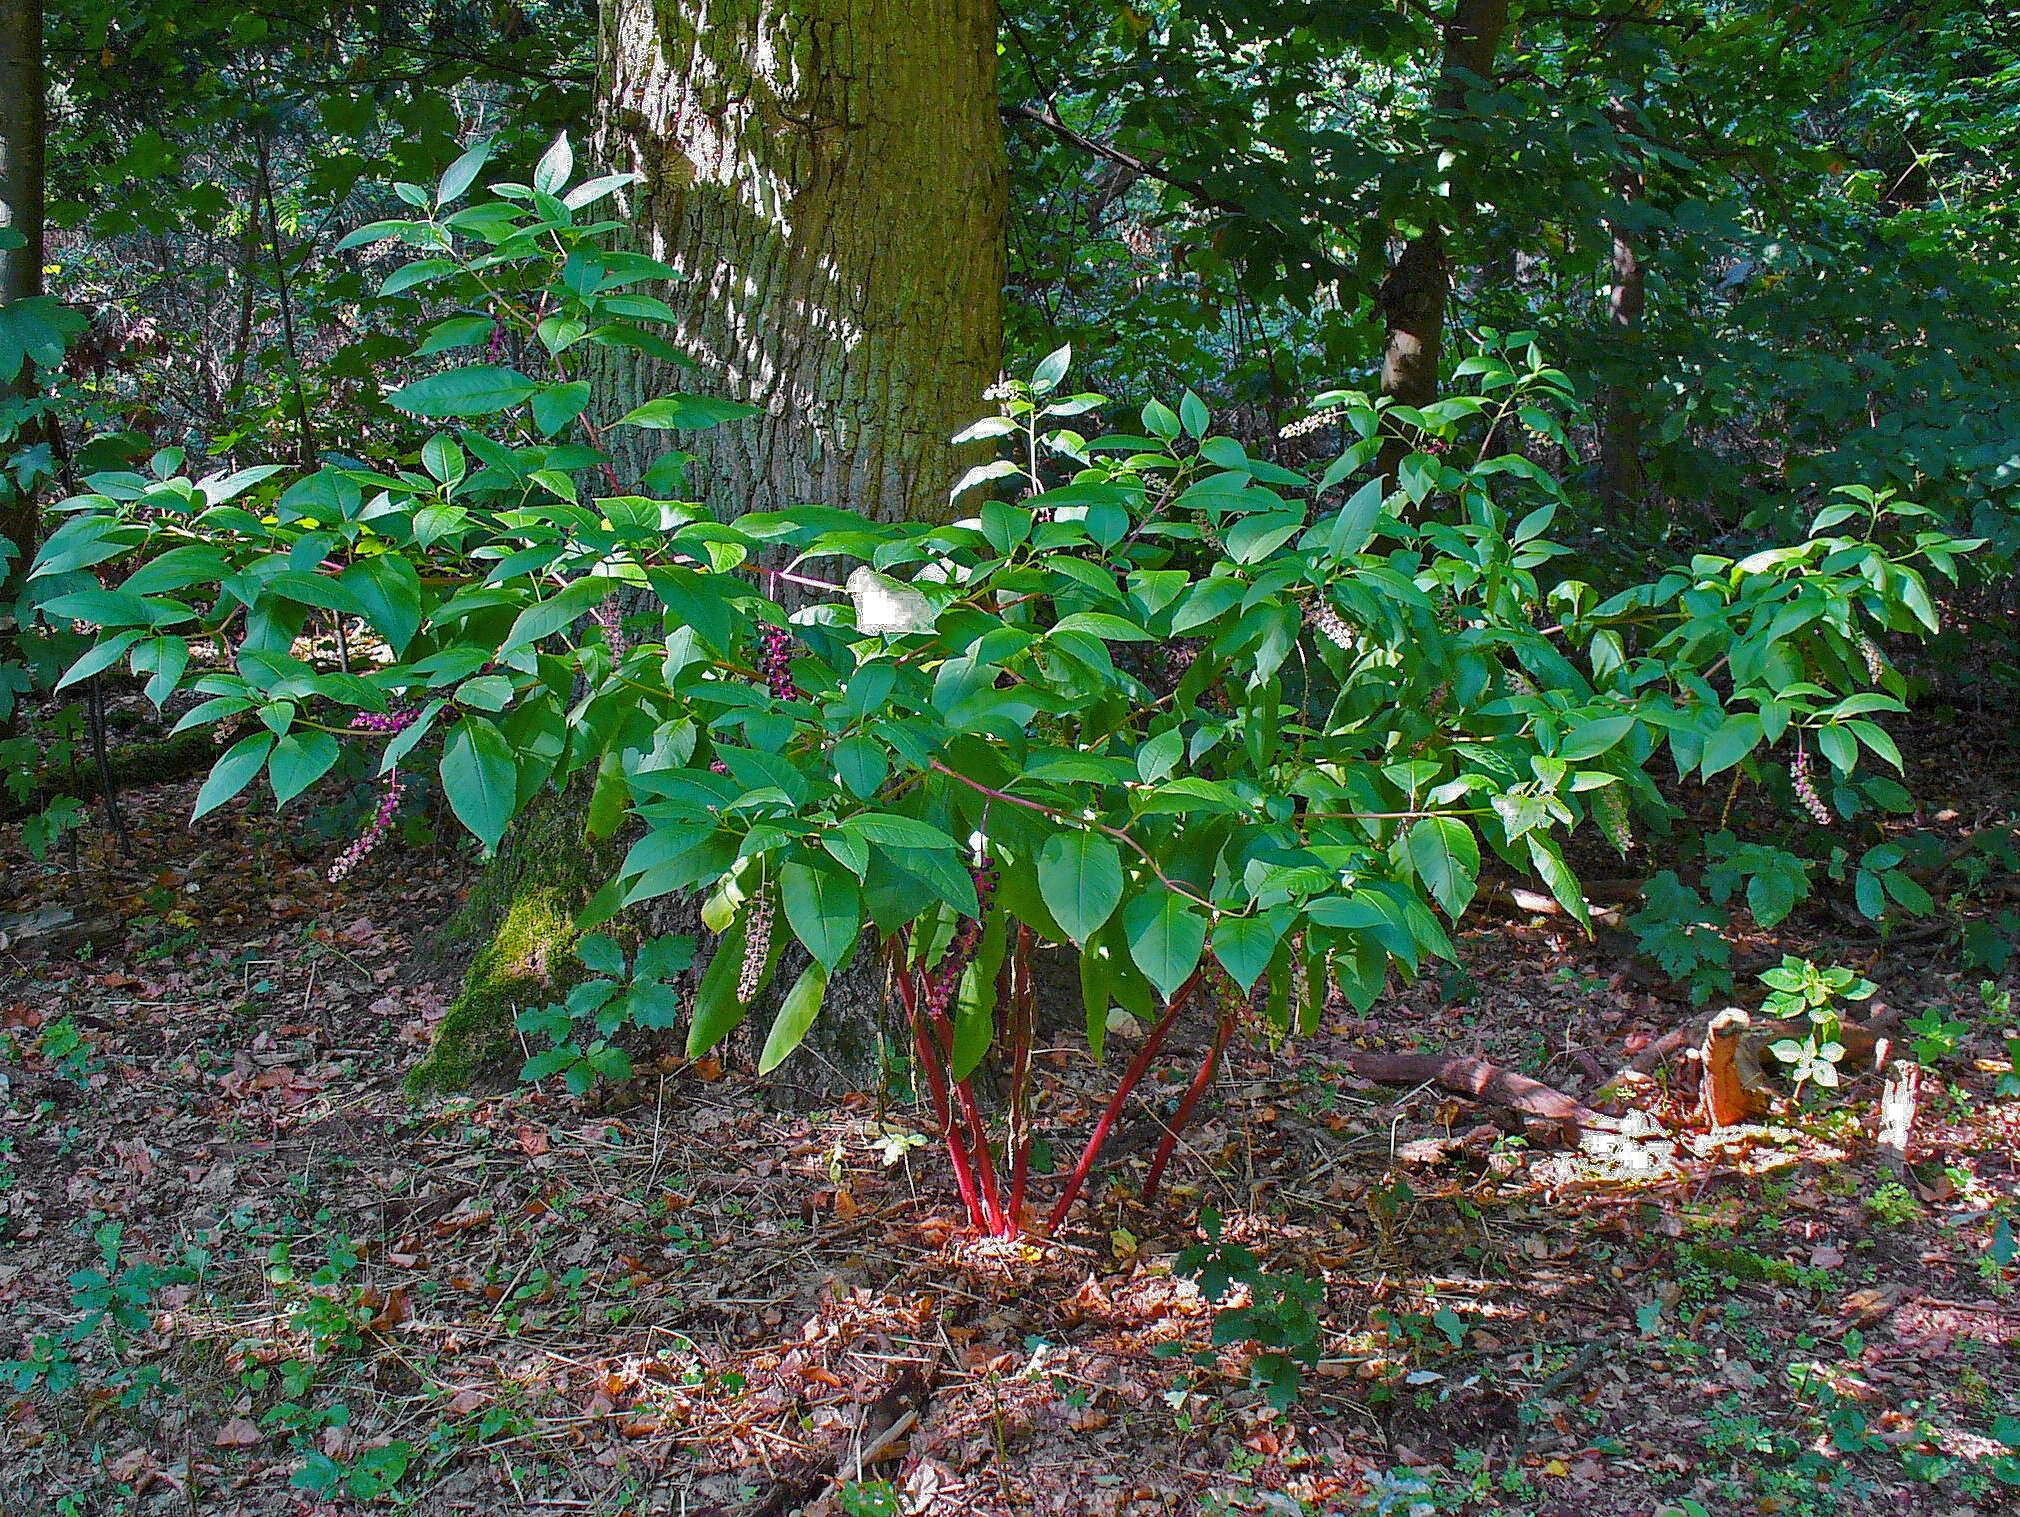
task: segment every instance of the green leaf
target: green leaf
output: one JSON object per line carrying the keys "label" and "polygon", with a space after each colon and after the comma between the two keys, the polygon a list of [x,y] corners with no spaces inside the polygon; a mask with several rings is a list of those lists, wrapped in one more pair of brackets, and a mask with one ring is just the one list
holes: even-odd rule
{"label": "green leaf", "polygon": [[270,732],[258,732],[242,740],[224,753],[213,767],[196,799],[193,818],[201,817],[226,802],[246,787],[259,772],[276,740]]}
{"label": "green leaf", "polygon": [[698,1057],[716,1045],[742,1022],[750,1008],[736,996],[746,941],[747,913],[739,913],[717,942],[715,952],[695,991],[686,1050],[688,1058]]}
{"label": "green leaf", "polygon": [[1384,499],[1383,480],[1379,477],[1364,484],[1341,508],[1334,519],[1329,548],[1335,559],[1359,553],[1367,544],[1379,519]]}
{"label": "green leaf", "polygon": [[1078,830],[1057,833],[1042,846],[1036,863],[1040,895],[1057,922],[1075,943],[1083,945],[1111,916],[1122,897],[1124,877],[1117,847],[1107,837],[1090,831]]}
{"label": "green leaf", "polygon": [[1253,917],[1222,916],[1213,925],[1211,941],[1214,956],[1245,993],[1251,991],[1274,955],[1281,935],[1281,928],[1269,915]]}
{"label": "green leaf", "polygon": [[1131,900],[1124,910],[1123,920],[1133,961],[1166,1001],[1183,985],[1198,963],[1206,938],[1206,920],[1171,890],[1158,886]]}
{"label": "green leaf", "polygon": [[1480,860],[1478,844],[1470,828],[1455,818],[1438,816],[1415,821],[1405,839],[1406,852],[1419,878],[1451,919],[1458,919],[1474,895]]}
{"label": "green leaf", "polygon": [[499,651],[501,657],[562,631],[602,602],[616,585],[613,580],[596,577],[585,577],[571,582],[554,595],[529,607],[518,616]]}
{"label": "green leaf", "polygon": [[1031,384],[1033,391],[1039,394],[1050,393],[1065,376],[1070,366],[1072,355],[1071,347],[1069,343],[1055,350],[1042,360],[1034,371]]}
{"label": "green leaf", "polygon": [[590,387],[586,382],[576,381],[543,387],[531,397],[531,412],[536,425],[544,435],[551,436],[559,432],[586,409],[590,396]]}
{"label": "green leaf", "polygon": [[439,769],[445,794],[457,819],[489,847],[496,848],[517,805],[517,767],[505,738],[491,722],[481,717],[467,716],[451,731]]}
{"label": "green leaf", "polygon": [[831,972],[850,956],[864,930],[860,890],[855,880],[839,871],[795,861],[784,866],[780,873],[780,892],[786,916],[797,937],[819,963]]}
{"label": "green leaf", "polygon": [[1852,720],[1845,724],[1864,746],[1900,772],[1905,772],[1901,753],[1891,736],[1877,724],[1868,720]]}
{"label": "green leaf", "polygon": [[480,365],[449,370],[408,384],[387,397],[390,405],[415,415],[430,418],[485,416],[509,410],[526,401],[540,386],[526,376],[509,367]]}
{"label": "green leaf", "polygon": [[653,430],[703,429],[760,413],[760,407],[711,396],[678,395],[662,397],[645,403],[619,419],[614,425],[631,425]]}
{"label": "green leaf", "polygon": [[1553,755],[1568,762],[1579,762],[1598,757],[1613,748],[1633,730],[1636,720],[1630,716],[1622,715],[1595,719],[1575,725]]}
{"label": "green leaf", "polygon": [[1756,713],[1742,712],[1728,716],[1705,742],[1701,763],[1703,778],[1707,779],[1739,763],[1762,738],[1761,720]]}
{"label": "green leaf", "polygon": [[625,957],[617,943],[606,935],[595,933],[583,937],[575,946],[576,957],[589,969],[597,974],[614,977],[621,977],[626,971]]}
{"label": "green leaf", "polygon": [[419,577],[411,562],[397,554],[385,553],[357,560],[343,571],[338,581],[347,588],[374,629],[382,635],[396,657],[402,655],[420,626],[422,593]]}
{"label": "green leaf", "polygon": [[566,133],[559,134],[536,165],[532,182],[535,190],[548,195],[558,195],[574,169],[574,154]]}
{"label": "green leaf", "polygon": [[489,157],[492,139],[487,137],[479,140],[454,161],[439,179],[435,196],[436,207],[445,205],[460,197],[471,185]]}
{"label": "green leaf", "polygon": [[339,756],[338,745],[333,735],[311,730],[303,732],[291,732],[277,743],[269,757],[269,780],[275,794],[277,808],[284,805],[328,772]]}
{"label": "green leaf", "polygon": [[815,961],[807,965],[784,998],[774,1020],[759,1060],[758,1072],[762,1077],[777,1068],[803,1041],[823,1005],[829,982],[829,972],[822,963]]}

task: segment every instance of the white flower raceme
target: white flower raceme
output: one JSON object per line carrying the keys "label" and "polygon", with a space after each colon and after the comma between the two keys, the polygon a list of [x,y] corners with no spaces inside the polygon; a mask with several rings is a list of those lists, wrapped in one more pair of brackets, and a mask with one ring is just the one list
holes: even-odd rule
{"label": "white flower raceme", "polygon": [[768,956],[772,924],[772,906],[768,897],[761,895],[752,902],[737,986],[738,1002],[748,1002],[755,996]]}
{"label": "white flower raceme", "polygon": [[1798,746],[1790,763],[1791,783],[1798,801],[1819,826],[1831,826],[1834,820],[1833,814],[1818,794],[1810,775],[1807,751]]}
{"label": "white flower raceme", "polygon": [[1316,633],[1344,651],[1353,652],[1356,646],[1352,630],[1322,593],[1307,605],[1305,611],[1305,623]]}

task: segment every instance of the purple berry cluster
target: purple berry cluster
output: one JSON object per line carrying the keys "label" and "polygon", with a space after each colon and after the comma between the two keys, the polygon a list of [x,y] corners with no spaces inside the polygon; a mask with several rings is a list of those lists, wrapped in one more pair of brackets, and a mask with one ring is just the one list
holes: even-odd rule
{"label": "purple berry cluster", "polygon": [[349,725],[352,730],[390,736],[398,733],[415,721],[416,713],[412,708],[399,708],[385,713],[359,712],[353,716]]}
{"label": "purple berry cluster", "polygon": [[793,642],[792,635],[782,627],[766,625],[760,629],[759,671],[773,699],[784,701],[796,698],[797,693],[790,670]]}
{"label": "purple berry cluster", "polygon": [[1797,747],[1790,765],[1790,777],[1796,798],[1818,825],[1827,827],[1833,824],[1834,816],[1818,794],[1810,774],[1807,750]]}
{"label": "purple berry cluster", "polygon": [[935,1022],[946,1016],[967,966],[972,960],[981,940],[983,919],[987,916],[998,878],[994,863],[986,862],[970,871],[979,904],[975,916],[963,920],[940,963],[927,975],[924,994],[924,1009],[929,1019]]}
{"label": "purple berry cluster", "polygon": [[617,606],[607,603],[597,607],[592,613],[592,617],[602,630],[613,659],[621,660],[628,649],[628,641],[622,629],[621,612]]}
{"label": "purple berry cluster", "polygon": [[390,828],[403,792],[397,773],[388,774],[387,784],[372,818],[365,830],[337,859],[330,868],[328,878],[333,883],[341,881],[371,853]]}
{"label": "purple berry cluster", "polygon": [[505,353],[505,326],[502,320],[495,320],[487,346],[487,361],[493,364],[502,363]]}

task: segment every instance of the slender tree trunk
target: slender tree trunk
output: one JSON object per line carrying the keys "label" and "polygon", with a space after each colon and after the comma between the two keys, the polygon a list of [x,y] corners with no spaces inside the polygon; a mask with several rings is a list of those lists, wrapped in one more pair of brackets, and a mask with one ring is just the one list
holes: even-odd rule
{"label": "slender tree trunk", "polygon": [[[1612,279],[1608,313],[1616,375],[1606,390],[1598,487],[1601,502],[1610,513],[1633,505],[1641,493],[1641,412],[1637,390],[1621,372],[1633,364],[1645,302],[1645,279],[1641,258],[1631,231],[1618,218],[1610,221]],[[1644,177],[1636,161],[1624,157],[1612,177],[1613,193],[1630,208],[1644,195]],[[1635,103],[1624,94],[1611,100],[1607,114],[1616,132],[1624,137],[1632,128]]]}
{"label": "slender tree trunk", "polygon": [[[724,513],[819,501],[881,519],[945,519],[956,465],[949,437],[977,416],[1000,367],[1007,174],[996,94],[996,0],[608,0],[603,28],[604,157],[645,177],[634,197],[642,247],[683,274],[664,294],[680,316],[677,341],[699,367],[690,373],[644,359],[601,374],[607,397],[634,403],[666,390],[706,388],[762,407],[763,415],[686,441],[697,457],[697,487]],[[664,445],[656,437],[617,437],[633,475]]]}
{"label": "slender tree trunk", "polygon": [[[44,164],[45,122],[41,0],[0,0],[0,225],[21,236],[23,245],[0,249],[0,303],[11,303],[41,294],[44,261]],[[38,502],[33,494],[0,482],[0,535],[12,541],[17,553],[8,572],[0,575],[0,604],[11,603],[34,550],[38,524]],[[0,375],[0,403],[28,394],[33,384],[33,368],[25,364],[19,374]]]}
{"label": "slender tree trunk", "polygon": [[[1446,223],[1451,209],[1428,196],[1419,219],[1424,229],[1406,243],[1377,293],[1386,328],[1380,383],[1381,393],[1403,404],[1420,407],[1436,400],[1446,309],[1452,281],[1446,251]],[[1456,0],[1450,18],[1444,23],[1440,75],[1434,103],[1437,116],[1447,121],[1466,109],[1466,92],[1494,76],[1495,59],[1508,24],[1509,0]],[[1393,450],[1395,457],[1384,456],[1383,469],[1390,472],[1405,450]],[[1433,130],[1433,141],[1442,145],[1450,135],[1442,124]],[[1455,185],[1448,204],[1452,208],[1462,207],[1462,195]]]}

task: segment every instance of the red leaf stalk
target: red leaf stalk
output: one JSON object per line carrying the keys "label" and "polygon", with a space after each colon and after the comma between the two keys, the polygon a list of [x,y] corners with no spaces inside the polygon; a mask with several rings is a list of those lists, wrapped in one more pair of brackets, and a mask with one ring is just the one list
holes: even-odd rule
{"label": "red leaf stalk", "polygon": [[1081,1191],[1118,1115],[1149,1067],[1181,1010],[1200,981],[1202,972],[1196,971],[1172,996],[1163,1015],[1150,1032],[1143,1047],[1127,1069],[1099,1119],[1081,1156],[1048,1218],[1046,1229],[1048,1234],[1055,1233]]}

